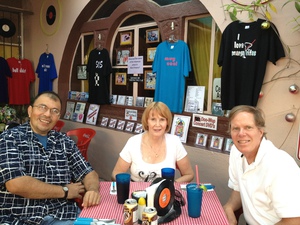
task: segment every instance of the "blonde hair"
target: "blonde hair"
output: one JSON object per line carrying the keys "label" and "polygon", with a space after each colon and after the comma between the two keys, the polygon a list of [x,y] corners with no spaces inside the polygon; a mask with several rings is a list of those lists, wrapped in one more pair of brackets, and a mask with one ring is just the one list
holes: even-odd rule
{"label": "blonde hair", "polygon": [[166,133],[170,131],[171,127],[172,119],[172,114],[170,110],[167,105],[162,102],[153,102],[147,106],[143,113],[142,118],[142,125],[144,130],[147,131],[149,130],[148,124],[148,120],[150,116],[150,113],[156,112],[161,116],[167,119],[167,122]]}

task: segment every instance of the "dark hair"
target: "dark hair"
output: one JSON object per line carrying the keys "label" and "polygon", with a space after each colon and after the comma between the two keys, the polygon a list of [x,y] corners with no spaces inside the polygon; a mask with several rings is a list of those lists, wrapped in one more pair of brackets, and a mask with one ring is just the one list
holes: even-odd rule
{"label": "dark hair", "polygon": [[148,131],[149,127],[148,126],[148,121],[150,114],[151,111],[157,112],[159,115],[167,119],[167,123],[166,132],[169,132],[171,127],[172,119],[172,114],[170,110],[167,105],[162,102],[153,102],[149,104],[144,111],[142,117],[142,125],[144,130]]}
{"label": "dark hair", "polygon": [[[262,110],[256,107],[251,106],[247,105],[238,105],[240,106],[236,106],[230,111],[229,118],[228,133],[230,133],[231,126],[231,122],[235,117],[238,114],[242,112],[246,112],[252,114],[254,118],[255,125],[260,129],[265,130],[264,129],[265,127],[265,121],[264,114]],[[264,131],[264,137],[266,134],[266,132]]]}
{"label": "dark hair", "polygon": [[45,95],[55,101],[59,101],[62,106],[62,100],[60,98],[58,94],[52,91],[44,91],[46,92],[39,93],[33,100],[31,105],[34,105],[35,102],[40,96]]}

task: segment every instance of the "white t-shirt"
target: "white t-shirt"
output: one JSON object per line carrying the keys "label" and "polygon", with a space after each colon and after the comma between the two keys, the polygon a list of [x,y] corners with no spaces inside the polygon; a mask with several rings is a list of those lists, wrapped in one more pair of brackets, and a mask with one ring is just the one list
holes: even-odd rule
{"label": "white t-shirt", "polygon": [[120,157],[127,162],[131,164],[130,170],[131,174],[131,180],[136,181],[144,181],[149,182],[153,181],[156,177],[161,177],[161,168],[168,167],[176,169],[176,162],[180,160],[185,157],[187,153],[178,136],[169,134],[165,134],[166,146],[166,157],[162,162],[154,164],[147,163],[143,161],[142,157],[141,146],[143,132],[142,134],[138,134],[129,138],[126,144],[120,153]]}
{"label": "white t-shirt", "polygon": [[300,216],[300,169],[293,158],[286,152],[277,148],[269,141],[263,138],[254,162],[247,166],[246,158],[239,152],[235,146],[232,146],[229,161],[229,181],[228,186],[233,189],[240,192],[242,201],[244,215],[248,224],[255,225],[273,225],[283,218]]}

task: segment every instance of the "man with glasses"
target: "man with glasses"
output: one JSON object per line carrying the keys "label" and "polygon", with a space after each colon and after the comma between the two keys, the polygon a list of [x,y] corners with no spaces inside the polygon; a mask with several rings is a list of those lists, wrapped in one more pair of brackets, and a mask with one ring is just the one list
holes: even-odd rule
{"label": "man with glasses", "polygon": [[99,204],[100,200],[99,189],[99,179],[98,175],[84,158],[78,149],[75,142],[63,133],[57,132],[52,129],[59,119],[62,105],[61,100],[57,94],[51,91],[47,91],[40,94],[34,99],[32,104],[28,108],[29,121],[23,124],[4,131],[0,136],[0,224],[55,224],[64,225],[73,224],[80,211],[74,199],[79,198],[84,194],[82,207],[88,207]]}

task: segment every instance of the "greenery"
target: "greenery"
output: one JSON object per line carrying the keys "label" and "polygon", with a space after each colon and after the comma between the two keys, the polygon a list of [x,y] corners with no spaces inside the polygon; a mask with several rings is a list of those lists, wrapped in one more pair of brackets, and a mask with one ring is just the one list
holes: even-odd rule
{"label": "greenery", "polygon": [[3,106],[5,107],[0,107],[0,123],[2,123],[6,124],[12,121],[17,121],[17,113],[15,109],[7,105]]}
{"label": "greenery", "polygon": [[[271,0],[265,1],[267,0],[255,0],[249,5],[245,5],[236,3],[228,4],[227,4],[223,6],[225,10],[229,13],[231,20],[235,21],[238,20],[238,13],[247,12],[248,14],[248,18],[252,21],[254,20],[254,16],[258,14],[262,15],[267,21],[271,21],[272,17],[270,11],[277,13],[277,11],[276,7],[272,4]],[[299,14],[300,12],[300,0],[288,0],[283,4],[282,8],[288,4],[290,3],[294,3],[295,8]],[[296,17],[290,22],[292,22],[296,24],[293,28],[294,31],[300,31],[300,15]]]}

